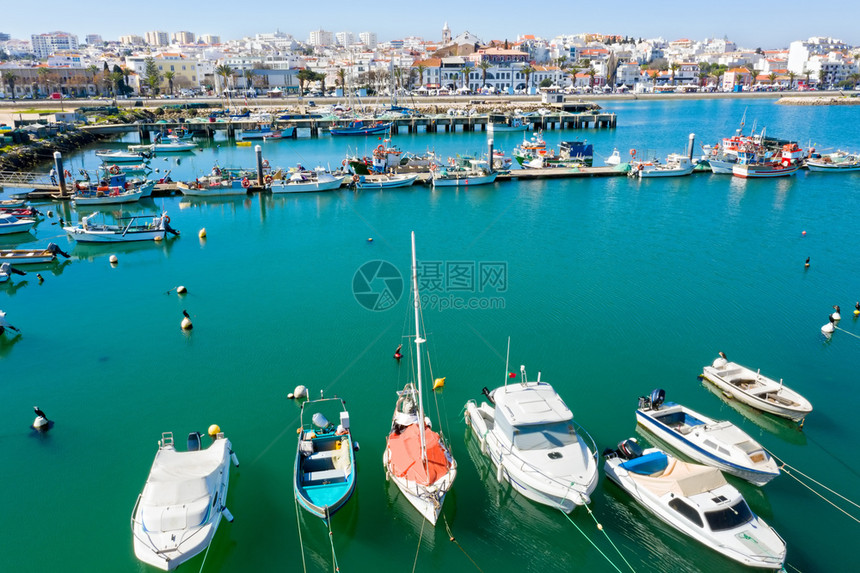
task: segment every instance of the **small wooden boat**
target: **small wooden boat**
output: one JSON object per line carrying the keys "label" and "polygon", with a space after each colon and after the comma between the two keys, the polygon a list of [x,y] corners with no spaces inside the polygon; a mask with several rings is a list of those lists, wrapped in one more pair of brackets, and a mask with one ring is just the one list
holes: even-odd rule
{"label": "small wooden boat", "polygon": [[330,127],[330,132],[332,136],[358,135],[374,135],[386,133],[391,129],[392,123],[368,122],[359,120],[349,122],[345,124],[340,124]]}
{"label": "small wooden boat", "polygon": [[353,180],[358,188],[365,189],[378,189],[411,186],[416,180],[419,174],[370,174],[368,175],[362,175],[358,176],[358,181]]}
{"label": "small wooden boat", "polygon": [[26,207],[27,201],[20,199],[9,199],[0,201],[0,208],[9,209],[21,209]]}
{"label": "small wooden boat", "polygon": [[44,264],[52,262],[56,259],[56,255],[59,254],[69,259],[69,255],[63,251],[54,243],[50,243],[47,247],[43,248],[29,249],[0,249],[0,263],[7,262],[17,265],[34,264]]}
{"label": "small wooden boat", "polygon": [[[301,424],[294,467],[294,492],[299,504],[306,510],[317,517],[328,519],[349,500],[355,488],[355,473],[354,446],[350,430],[349,415],[341,398],[330,398],[306,402],[302,405]],[[339,417],[339,425],[335,426],[327,420],[326,414]]]}
{"label": "small wooden boat", "polygon": [[780,474],[776,463],[767,451],[749,435],[729,421],[717,421],[680,404],[668,402],[664,404],[665,392],[659,389],[653,391],[650,396],[640,397],[636,417],[638,423],[674,449],[700,463],[711,466],[746,480],[756,485],[762,486]]}
{"label": "small wooden boat", "polygon": [[250,180],[246,178],[235,178],[215,176],[206,176],[198,179],[195,183],[190,185],[177,181],[176,186],[184,196],[203,197],[236,196],[234,195],[247,195],[250,184]]}
{"label": "small wooden boat", "polygon": [[113,187],[106,186],[98,187],[95,191],[89,190],[85,191],[77,190],[73,197],[73,202],[78,206],[84,206],[107,205],[128,203],[138,201],[143,194],[143,190],[126,190],[121,187]]}
{"label": "small wooden boat", "polygon": [[296,170],[291,172],[284,177],[278,177],[272,181],[271,192],[275,194],[288,193],[315,192],[328,191],[335,190],[341,187],[344,179],[335,176],[321,167],[314,170]]}
{"label": "small wooden boat", "polygon": [[2,262],[0,265],[0,283],[6,282],[10,279],[12,274],[26,275],[26,273],[17,269],[7,262]]}
{"label": "small wooden boat", "polygon": [[810,171],[833,173],[851,172],[860,171],[860,156],[843,152],[835,152],[815,158],[806,159],[806,165]]}
{"label": "small wooden boat", "polygon": [[812,410],[812,404],[798,393],[785,386],[781,380],[777,382],[737,363],[727,361],[723,352],[710,366],[704,366],[702,376],[720,388],[727,397],[732,397],[756,409],[801,423]]}
{"label": "small wooden boat", "polygon": [[151,158],[151,146],[140,146],[144,148],[143,152],[139,151],[105,150],[100,150],[95,152],[96,157],[98,157],[105,163],[117,164],[138,163]]}
{"label": "small wooden boat", "polygon": [[695,540],[729,558],[748,566],[767,569],[781,569],[786,558],[786,544],[776,531],[762,519],[754,514],[740,492],[728,482],[716,468],[683,462],[656,448],[643,449],[633,438],[620,442],[616,450],[608,448],[603,452],[605,475],[662,521]]}
{"label": "small wooden boat", "polygon": [[0,235],[26,232],[33,228],[36,223],[36,219],[21,219],[9,214],[4,213],[0,213]]}
{"label": "small wooden boat", "polygon": [[207,548],[214,537],[222,517],[232,522],[233,517],[226,508],[230,463],[238,466],[238,460],[231,449],[231,444],[216,424],[209,429],[213,441],[207,449],[201,446],[201,434],[194,432],[189,435],[187,451],[176,451],[172,432],[163,433],[146,483],[134,506],[131,519],[134,553],[143,562],[163,570],[173,570]]}
{"label": "small wooden boat", "polygon": [[[498,175],[495,171],[491,171],[486,161],[473,159],[468,161],[468,166],[457,165],[449,166],[441,166],[431,165],[431,182],[434,187],[459,186],[473,186],[493,183]],[[449,164],[455,162],[453,160],[449,160]]]}

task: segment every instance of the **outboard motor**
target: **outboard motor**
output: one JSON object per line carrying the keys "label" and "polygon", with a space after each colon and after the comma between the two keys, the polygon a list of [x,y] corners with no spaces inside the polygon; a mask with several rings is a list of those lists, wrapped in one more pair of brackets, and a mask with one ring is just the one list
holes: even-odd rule
{"label": "outboard motor", "polygon": [[663,403],[665,399],[665,391],[662,389],[656,389],[651,392],[650,398],[651,408],[654,410],[658,410]]}
{"label": "outboard motor", "polygon": [[618,444],[618,452],[620,456],[628,460],[640,457],[643,455],[643,449],[634,438],[630,438],[624,440]]}
{"label": "outboard motor", "polygon": [[313,413],[312,420],[313,424],[322,430],[326,430],[331,424],[324,415],[320,412]]}
{"label": "outboard motor", "polygon": [[201,434],[197,431],[189,433],[187,441],[187,451],[197,451],[201,449]]}
{"label": "outboard motor", "polygon": [[491,393],[486,386],[482,388],[482,393],[487,399],[491,404],[495,405],[495,403],[493,399],[490,394],[492,394]]}
{"label": "outboard motor", "polygon": [[46,250],[51,253],[55,255],[60,254],[66,258],[70,258],[69,254],[61,250],[55,243],[52,242],[47,246]]}

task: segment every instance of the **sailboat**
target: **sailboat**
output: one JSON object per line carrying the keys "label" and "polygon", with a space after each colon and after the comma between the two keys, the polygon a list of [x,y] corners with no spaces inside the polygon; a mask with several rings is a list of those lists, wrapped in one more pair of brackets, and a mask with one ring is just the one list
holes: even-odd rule
{"label": "sailboat", "polygon": [[456,476],[457,465],[442,435],[432,430],[429,418],[425,417],[423,400],[421,346],[425,342],[420,333],[420,299],[418,291],[415,238],[414,231],[412,237],[412,285],[415,320],[415,343],[416,359],[415,382],[408,382],[402,390],[397,392],[398,396],[393,416],[391,428],[383,458],[387,478],[393,480],[405,497],[429,522],[435,526],[445,498]]}

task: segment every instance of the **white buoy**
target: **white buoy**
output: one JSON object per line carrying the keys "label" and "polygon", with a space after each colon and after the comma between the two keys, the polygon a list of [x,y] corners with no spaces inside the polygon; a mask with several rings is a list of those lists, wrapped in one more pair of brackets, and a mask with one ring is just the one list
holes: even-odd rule
{"label": "white buoy", "polygon": [[183,310],[184,319],[181,322],[181,328],[184,330],[189,330],[193,328],[193,325],[189,315],[188,315],[187,311]]}
{"label": "white buoy", "polygon": [[718,369],[725,367],[728,361],[724,353],[719,351],[719,357],[712,363],[712,367]]}
{"label": "white buoy", "polygon": [[43,416],[38,416],[34,421],[33,428],[37,430],[41,430],[46,429],[49,424],[49,420]]}
{"label": "white buoy", "polygon": [[118,263],[118,259],[116,255],[111,255],[109,259],[109,261],[112,265],[116,265]]}
{"label": "white buoy", "polygon": [[206,238],[207,235],[205,227],[204,226],[198,233],[198,237],[202,239]]}
{"label": "white buoy", "polygon": [[826,335],[830,335],[835,331],[835,327],[833,323],[834,322],[828,322],[828,323],[821,327],[821,332]]}
{"label": "white buoy", "polygon": [[841,320],[841,311],[840,306],[836,305],[832,307],[835,309],[835,312],[830,315],[830,316],[833,321],[833,322],[837,322]]}
{"label": "white buoy", "polygon": [[295,389],[292,396],[296,399],[302,399],[308,397],[308,389],[304,385],[298,385]]}
{"label": "white buoy", "polygon": [[181,285],[179,286],[177,286],[176,290],[177,294],[186,294],[187,292],[187,288]]}

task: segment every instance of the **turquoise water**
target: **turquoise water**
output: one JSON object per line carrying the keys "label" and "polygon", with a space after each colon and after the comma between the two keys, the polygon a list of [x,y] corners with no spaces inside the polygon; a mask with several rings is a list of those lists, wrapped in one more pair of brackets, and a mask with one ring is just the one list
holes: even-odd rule
{"label": "turquoise water", "polygon": [[[291,483],[299,407],[285,397],[297,384],[345,397],[359,444],[357,493],[333,521],[335,550],[342,571],[412,571],[441,571],[511,571],[615,571],[577,528],[624,570],[626,566],[581,507],[568,520],[559,512],[531,503],[497,482],[462,421],[463,404],[504,381],[506,337],[511,336],[510,371],[522,364],[554,385],[601,449],[634,434],[636,398],[655,389],[710,416],[732,420],[787,462],[857,501],[860,479],[850,440],[858,401],[854,388],[860,329],[851,312],[860,295],[860,269],[853,258],[859,241],[860,176],[806,173],[781,181],[749,181],[709,174],[670,180],[587,179],[498,184],[464,190],[417,187],[395,190],[209,200],[157,199],[124,212],[167,210],[182,237],[160,244],[89,248],[69,242],[48,219],[39,224],[33,245],[56,241],[73,255],[72,263],[31,273],[0,288],[0,306],[24,336],[0,339],[0,443],[4,451],[0,567],[4,571],[146,570],[133,556],[129,518],[163,430],[182,436],[217,422],[231,440],[242,465],[232,473],[228,506],[236,521],[222,524],[208,554],[182,566],[187,571],[301,570],[303,554],[308,571],[332,571],[331,549],[324,524],[295,509]],[[446,376],[446,387],[429,406],[432,419],[449,435],[460,471],[442,513],[458,543],[451,543],[444,522],[430,529],[384,477],[381,459],[397,391],[406,377],[391,355],[400,342],[409,309],[404,295],[389,310],[371,312],[353,294],[354,273],[367,261],[388,260],[408,277],[410,230],[416,231],[419,258],[428,272],[440,263],[447,288],[425,288],[428,346],[434,358],[433,377]],[[545,132],[548,143],[586,136],[601,156],[634,148],[664,154],[683,150],[690,132],[708,144],[734,131],[746,109],[746,124],[825,149],[857,149],[857,107],[778,107],[770,101],[608,102],[619,115],[617,130]],[[783,474],[763,489],[729,478],[788,544],[788,571],[846,571],[858,525]],[[601,475],[591,510],[636,571],[739,571],[743,568],[662,524]],[[815,406],[803,430],[722,401],[695,377],[720,351],[802,392]],[[378,140],[326,139],[264,143],[265,156],[275,165],[339,163],[348,148],[369,151]],[[178,179],[189,179],[213,166],[253,165],[253,150],[218,141],[190,158],[161,162]],[[484,150],[485,134],[403,136],[395,141],[404,149],[449,154]],[[502,270],[505,283],[465,284],[471,266]],[[827,342],[819,332],[834,304],[842,306],[842,330]],[[46,436],[29,430],[35,404],[57,423]],[[96,165],[91,149],[66,159],[73,170]],[[509,152],[523,134],[496,134],[496,147]],[[195,328],[187,334],[178,328],[186,308]],[[181,283],[190,293],[182,298],[168,291]]]}

